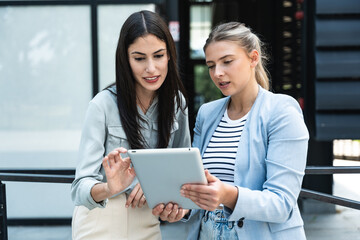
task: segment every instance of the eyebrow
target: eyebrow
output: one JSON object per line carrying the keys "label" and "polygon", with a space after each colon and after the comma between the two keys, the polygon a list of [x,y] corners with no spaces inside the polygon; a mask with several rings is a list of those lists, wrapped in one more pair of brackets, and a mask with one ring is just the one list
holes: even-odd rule
{"label": "eyebrow", "polygon": [[[218,59],[221,60],[230,56],[233,56],[233,54],[229,54],[224,56],[220,58]],[[206,64],[214,62],[215,61],[206,61]]]}
{"label": "eyebrow", "polygon": [[[130,53],[133,54],[137,54],[142,55],[146,55],[146,54],[141,52],[135,51]],[[167,50],[165,49],[160,49],[156,51],[152,54],[156,54],[162,51]]]}

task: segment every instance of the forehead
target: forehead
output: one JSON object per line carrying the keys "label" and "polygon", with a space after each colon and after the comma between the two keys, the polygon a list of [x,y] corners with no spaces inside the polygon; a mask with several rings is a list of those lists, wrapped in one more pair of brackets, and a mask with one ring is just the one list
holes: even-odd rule
{"label": "forehead", "polygon": [[129,44],[128,52],[130,53],[134,52],[149,53],[151,54],[160,49],[166,49],[166,45],[165,41],[162,40],[152,34],[147,34],[147,35],[139,37],[130,45]]}
{"label": "forehead", "polygon": [[205,51],[206,59],[208,61],[214,61],[224,56],[231,55],[242,54],[246,54],[245,50],[237,43],[232,41],[214,41],[216,42],[211,42],[207,47]]}

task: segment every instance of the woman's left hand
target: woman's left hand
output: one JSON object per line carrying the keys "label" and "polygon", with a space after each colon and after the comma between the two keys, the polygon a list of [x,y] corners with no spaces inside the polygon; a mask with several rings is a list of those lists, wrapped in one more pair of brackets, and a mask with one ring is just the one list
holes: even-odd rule
{"label": "woman's left hand", "polygon": [[146,202],[146,199],[142,189],[139,183],[134,187],[134,188],[130,194],[127,199],[125,207],[129,207],[131,204],[132,208],[138,207],[140,208],[144,206]]}
{"label": "woman's left hand", "polygon": [[152,211],[153,215],[158,216],[162,221],[175,222],[176,222],[182,219],[189,211],[188,209],[178,208],[180,207],[176,204],[172,203],[167,203],[169,204],[159,204],[155,207],[154,207]]}
{"label": "woman's left hand", "polygon": [[[195,184],[184,184],[181,189],[181,195],[192,200],[196,204],[201,208],[209,211],[213,211],[221,204],[227,205],[228,201],[232,202],[236,202],[236,199],[232,199],[233,198],[233,194],[228,195],[227,188],[233,187],[222,182],[216,177],[210,174],[208,170],[205,170],[205,173],[208,183],[207,185]],[[233,208],[235,204],[230,204],[228,207]],[[236,191],[236,197],[237,199],[237,188]]]}

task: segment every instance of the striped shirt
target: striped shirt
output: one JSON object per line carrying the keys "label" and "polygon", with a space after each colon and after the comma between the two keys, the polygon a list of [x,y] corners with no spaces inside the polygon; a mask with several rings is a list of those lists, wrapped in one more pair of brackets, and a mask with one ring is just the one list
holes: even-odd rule
{"label": "striped shirt", "polygon": [[203,156],[203,160],[204,168],[209,170],[210,173],[220,179],[222,181],[234,185],[234,173],[235,161],[238,148],[239,141],[247,118],[248,114],[237,120],[232,120],[228,117],[227,110],[226,110],[209,143],[205,151]]}

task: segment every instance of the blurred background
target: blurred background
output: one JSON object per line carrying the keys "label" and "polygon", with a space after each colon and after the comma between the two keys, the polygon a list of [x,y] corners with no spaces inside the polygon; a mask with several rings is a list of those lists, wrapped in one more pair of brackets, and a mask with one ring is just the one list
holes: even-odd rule
{"label": "blurred background", "polygon": [[[360,106],[360,0],[180,0],[53,0],[0,0],[0,173],[29,173],[74,174],[82,124],[88,103],[93,96],[115,80],[115,53],[117,40],[122,24],[131,13],[144,9],[158,12],[167,22],[177,46],[179,67],[189,98],[190,128],[193,128],[197,111],[201,104],[222,97],[221,92],[212,84],[204,58],[203,45],[212,27],[221,22],[239,21],[244,23],[260,36],[270,57],[268,67],[271,77],[272,91],[290,95],[297,99],[304,112],[305,120],[311,136],[309,144],[308,166],[360,166]],[[6,213],[2,209],[0,216],[7,216],[7,226],[43,225],[70,226],[73,207],[70,197],[70,183],[38,183],[26,181],[3,181],[2,201],[6,201]],[[334,183],[335,175],[306,175],[303,184],[305,188],[329,194],[346,194],[343,190],[349,187],[351,193],[348,198],[360,201],[359,195],[352,191],[359,186],[350,184],[360,180],[352,177],[339,185]],[[300,198],[299,203],[304,213],[337,213],[336,205]],[[0,233],[4,233],[5,222],[2,220]],[[356,225],[355,229],[360,237],[360,225]]]}

